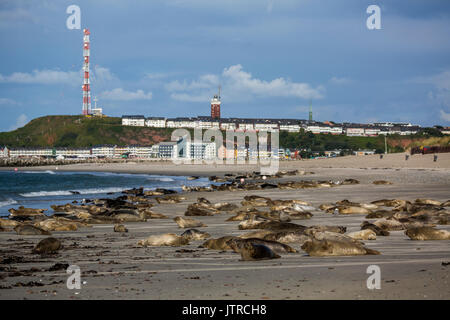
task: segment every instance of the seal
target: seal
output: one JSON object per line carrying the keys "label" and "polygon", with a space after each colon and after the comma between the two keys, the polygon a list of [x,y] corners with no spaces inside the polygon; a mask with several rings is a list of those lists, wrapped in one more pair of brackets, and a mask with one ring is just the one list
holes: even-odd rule
{"label": "seal", "polygon": [[376,234],[373,230],[369,229],[364,229],[366,230],[362,230],[349,233],[346,235],[349,237],[356,240],[376,240]]}
{"label": "seal", "polygon": [[124,225],[120,224],[116,224],[115,226],[114,224],[114,232],[119,232],[124,233],[128,232],[128,230]]}
{"label": "seal", "polygon": [[371,182],[376,185],[392,185],[393,183],[388,181],[382,180],[378,180]]}
{"label": "seal", "polygon": [[149,219],[164,219],[169,218],[165,215],[160,213],[157,213],[148,208],[140,208],[139,211],[140,215],[143,215],[144,218]]}
{"label": "seal", "polygon": [[311,239],[313,240],[308,240],[300,247],[305,251],[311,256],[342,256],[365,255],[377,255],[381,253],[378,251],[364,247],[361,243],[357,242],[350,241],[330,240],[319,240]]}
{"label": "seal", "polygon": [[234,251],[240,253],[242,261],[248,261],[261,260],[276,259],[282,257],[277,254],[267,246],[262,244],[255,244],[251,242],[243,241],[229,241],[231,246]]}
{"label": "seal", "polygon": [[271,233],[264,236],[264,240],[270,240],[275,241],[286,244],[291,243],[296,243],[303,244],[305,241],[310,239],[311,237],[307,235],[305,235],[303,231],[277,231],[279,232],[272,231]]}
{"label": "seal", "polygon": [[234,236],[225,236],[220,238],[214,239],[210,239],[206,241],[200,246],[199,247],[201,248],[205,248],[213,250],[232,250],[232,248],[226,242],[237,237]]}
{"label": "seal", "polygon": [[373,224],[381,228],[381,229],[391,231],[404,230],[405,228],[404,224],[398,221],[399,220],[382,218],[377,220],[373,223]]}
{"label": "seal", "polygon": [[200,221],[190,218],[185,218],[178,216],[173,219],[177,224],[179,227],[180,228],[189,228],[202,227],[206,227],[206,225]]}
{"label": "seal", "polygon": [[275,232],[268,230],[260,230],[256,231],[250,232],[243,234],[238,237],[242,239],[254,238],[265,239],[263,238],[269,234],[273,234]]}
{"label": "seal", "polygon": [[335,241],[333,240],[340,241],[348,241],[352,242],[357,240],[355,240],[344,234],[327,231],[317,231],[313,229],[305,230],[305,234],[316,240],[330,240]]}
{"label": "seal", "polygon": [[240,252],[235,250],[235,248],[241,247],[241,242],[248,243],[250,243],[258,245],[264,245],[271,249],[273,251],[277,253],[295,253],[298,251],[296,250],[290,246],[276,241],[260,239],[258,238],[253,238],[241,239],[235,238],[230,240],[226,243],[236,252]]}
{"label": "seal", "polygon": [[347,228],[344,226],[338,226],[320,225],[309,226],[305,231],[305,233],[307,233],[311,231],[327,231],[336,233],[340,233],[344,234],[346,232]]}
{"label": "seal", "polygon": [[22,225],[17,225],[14,229],[18,235],[50,235],[52,234],[48,231],[32,225],[28,224],[20,224]]}
{"label": "seal", "polygon": [[57,252],[58,250],[62,248],[62,244],[61,243],[58,239],[51,237],[42,240],[36,245],[32,251],[32,253],[38,254],[53,253]]}
{"label": "seal", "polygon": [[0,218],[0,226],[4,228],[13,228],[20,224],[18,223],[20,222],[14,221],[16,220],[4,219]]}
{"label": "seal", "polygon": [[35,226],[43,229],[49,231],[76,231],[78,228],[77,223],[72,222],[65,220],[51,218],[35,223]]}
{"label": "seal", "polygon": [[210,237],[210,235],[209,233],[200,231],[196,229],[189,229],[187,230],[181,234],[181,237],[183,237],[189,240],[189,241],[194,240],[202,240],[206,239]]}
{"label": "seal", "polygon": [[153,235],[149,237],[146,239],[140,240],[137,244],[141,246],[180,246],[189,244],[189,240],[184,237],[182,237],[172,233],[165,233],[167,234],[157,235]]}
{"label": "seal", "polygon": [[367,221],[363,221],[363,222],[361,225],[361,230],[364,230],[369,229],[375,232],[377,236],[388,236],[390,235],[389,231],[383,229]]}
{"label": "seal", "polygon": [[439,201],[438,201],[431,199],[416,199],[415,202],[415,204],[429,205],[440,206],[443,204]]}
{"label": "seal", "polygon": [[47,212],[47,209],[40,209],[26,208],[22,206],[21,206],[17,209],[12,208],[8,210],[10,212],[10,216],[12,217],[17,216],[28,216],[30,217],[43,215],[46,210]]}
{"label": "seal", "polygon": [[411,228],[406,230],[405,233],[410,239],[415,240],[450,240],[450,232],[446,230],[441,230],[430,227],[419,227],[417,228]]}
{"label": "seal", "polygon": [[363,207],[357,206],[348,206],[344,205],[342,206],[338,206],[334,208],[333,207],[333,211],[330,210],[332,209],[328,209],[327,212],[333,212],[335,208],[337,208],[339,212],[339,214],[368,214],[372,212],[370,210]]}

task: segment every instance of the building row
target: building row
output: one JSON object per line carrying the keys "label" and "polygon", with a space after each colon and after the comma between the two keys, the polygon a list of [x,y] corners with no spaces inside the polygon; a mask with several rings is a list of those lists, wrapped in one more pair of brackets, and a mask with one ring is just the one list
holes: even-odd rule
{"label": "building row", "polygon": [[142,115],[122,115],[122,125],[127,126],[135,126],[159,128],[177,128],[235,130],[240,131],[266,131],[275,130],[291,132],[300,132],[301,129],[316,134],[326,134],[356,136],[372,136],[393,134],[408,135],[418,133],[420,126],[407,123],[402,123],[382,122],[370,124],[344,123],[340,124],[331,122],[322,122],[292,119],[257,119],[235,118],[214,118],[205,116],[168,118],[160,117],[145,117]]}

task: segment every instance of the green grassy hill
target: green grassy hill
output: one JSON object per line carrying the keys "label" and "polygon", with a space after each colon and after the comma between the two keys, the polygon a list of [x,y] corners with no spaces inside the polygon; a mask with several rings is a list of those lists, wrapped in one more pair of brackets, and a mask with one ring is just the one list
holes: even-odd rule
{"label": "green grassy hill", "polygon": [[170,140],[171,129],[150,128],[142,127],[125,127],[121,125],[121,119],[116,117],[94,118],[89,118],[79,115],[75,116],[47,116],[34,119],[23,127],[10,132],[0,132],[0,145],[5,145],[11,147],[33,147],[37,146],[64,147],[89,147],[100,144],[108,144],[123,145],[132,144],[151,145],[160,141],[166,141]]}

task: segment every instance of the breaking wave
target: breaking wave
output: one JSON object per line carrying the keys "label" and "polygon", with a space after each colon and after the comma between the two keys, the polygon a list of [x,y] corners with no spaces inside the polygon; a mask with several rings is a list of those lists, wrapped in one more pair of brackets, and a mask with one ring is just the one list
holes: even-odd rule
{"label": "breaking wave", "polygon": [[123,188],[112,187],[108,188],[93,188],[89,189],[69,190],[47,191],[43,191],[24,193],[20,194],[21,196],[26,197],[36,197],[55,196],[68,195],[72,195],[76,193],[83,194],[98,194],[114,192],[120,192],[125,189]]}

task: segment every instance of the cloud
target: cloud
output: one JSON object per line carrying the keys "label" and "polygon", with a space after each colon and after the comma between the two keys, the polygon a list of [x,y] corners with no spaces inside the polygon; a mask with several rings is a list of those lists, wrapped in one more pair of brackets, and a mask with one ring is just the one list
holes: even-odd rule
{"label": "cloud", "polygon": [[[428,99],[435,102],[441,105],[448,106],[450,107],[450,70],[447,70],[440,73],[431,76],[415,77],[407,82],[426,84],[430,84],[434,86],[434,90],[428,92],[427,95]],[[446,119],[442,115],[442,109],[441,112],[441,118]]]}
{"label": "cloud", "polygon": [[353,81],[350,78],[342,77],[341,78],[337,77],[333,77],[328,81],[330,82],[337,85],[343,85],[351,83]]}
{"label": "cloud", "polygon": [[318,99],[323,98],[322,91],[325,90],[321,87],[314,89],[309,84],[292,82],[281,77],[270,81],[261,80],[253,77],[250,73],[243,71],[242,65],[238,64],[224,69],[222,74],[226,81],[234,90],[247,92],[255,95],[262,96],[291,97],[296,97],[308,99],[313,98]]}
{"label": "cloud", "polygon": [[145,79],[156,80],[162,79],[171,76],[171,73],[146,73],[145,75]]}
{"label": "cloud", "polygon": [[103,99],[110,100],[126,101],[135,100],[148,100],[152,99],[152,92],[145,93],[144,91],[139,89],[135,92],[129,91],[127,91],[121,88],[116,88],[110,91],[105,91],[100,94],[100,95]]}
{"label": "cloud", "polygon": [[166,84],[165,88],[170,92],[177,91],[187,91],[199,89],[209,89],[219,84],[219,78],[215,75],[211,74],[201,75],[198,80],[194,80],[189,82],[185,80],[182,82],[176,80]]}
{"label": "cloud", "polygon": [[26,123],[27,125],[28,120],[27,116],[25,114],[21,114],[16,120],[15,124],[11,126],[9,130],[11,131],[24,126]]}
{"label": "cloud", "polygon": [[282,77],[268,81],[255,78],[248,72],[244,71],[242,65],[238,64],[224,69],[220,77],[213,74],[207,74],[200,76],[197,80],[187,81],[185,80],[181,82],[177,80],[166,84],[165,89],[172,93],[171,97],[176,100],[192,102],[205,101],[209,100],[211,93],[217,91],[217,87],[220,83],[223,87],[223,91],[227,96],[229,100],[243,100],[255,97],[294,97],[306,99],[319,99],[323,98],[325,89],[321,86],[314,88],[307,83],[293,82]]}
{"label": "cloud", "polygon": [[20,103],[12,99],[6,98],[0,98],[0,105],[20,105]]}
{"label": "cloud", "polygon": [[450,122],[450,113],[446,113],[445,111],[441,110],[440,111],[440,118],[445,121]]}
{"label": "cloud", "polygon": [[211,95],[206,94],[192,95],[184,93],[172,93],[170,96],[172,99],[180,101],[189,102],[204,102],[209,100],[210,98],[211,100]]}
{"label": "cloud", "polygon": [[0,83],[10,83],[33,84],[58,84],[63,83],[75,85],[79,85],[81,82],[81,72],[76,72],[70,71],[66,72],[57,70],[49,70],[35,70],[30,73],[15,72],[8,76],[0,75]]}
{"label": "cloud", "polygon": [[[82,70],[78,71],[66,71],[45,69],[43,70],[34,70],[30,73],[22,72],[15,72],[10,75],[4,75],[0,74],[0,83],[38,84],[67,84],[77,86],[82,84],[83,75]],[[107,68],[95,65],[90,74],[91,80],[94,84],[102,84],[113,81],[118,81],[119,79]]]}

